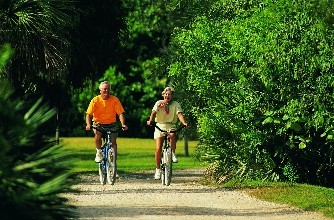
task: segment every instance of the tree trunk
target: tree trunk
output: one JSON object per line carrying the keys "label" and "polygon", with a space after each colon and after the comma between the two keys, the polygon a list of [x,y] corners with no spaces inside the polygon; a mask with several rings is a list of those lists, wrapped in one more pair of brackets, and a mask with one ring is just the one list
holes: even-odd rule
{"label": "tree trunk", "polygon": [[187,135],[184,135],[184,150],[185,156],[189,157],[187,156],[189,156],[188,143],[188,139]]}

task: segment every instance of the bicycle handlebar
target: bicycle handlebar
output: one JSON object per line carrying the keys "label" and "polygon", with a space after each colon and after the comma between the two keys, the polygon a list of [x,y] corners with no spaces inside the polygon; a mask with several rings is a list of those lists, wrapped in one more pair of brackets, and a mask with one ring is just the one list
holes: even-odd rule
{"label": "bicycle handlebar", "polygon": [[91,124],[91,128],[93,128],[105,134],[110,133],[118,133],[118,132],[123,130],[123,127],[117,128],[116,130],[112,130],[109,128],[99,127],[92,125]]}
{"label": "bicycle handlebar", "polygon": [[172,133],[176,133],[183,129],[183,128],[187,126],[184,125],[181,126],[175,130],[171,130],[167,131],[168,130],[163,130],[158,126],[156,122],[151,122],[151,125],[155,127],[160,131],[163,132]]}

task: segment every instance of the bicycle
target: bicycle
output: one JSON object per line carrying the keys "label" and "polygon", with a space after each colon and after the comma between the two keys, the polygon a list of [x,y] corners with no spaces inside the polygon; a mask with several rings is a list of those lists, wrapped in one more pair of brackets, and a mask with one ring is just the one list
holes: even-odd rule
{"label": "bicycle", "polygon": [[123,128],[114,129],[116,128],[109,126],[102,126],[98,127],[93,125],[90,127],[93,128],[99,131],[103,134],[103,137],[104,143],[101,148],[103,156],[103,157],[102,161],[98,163],[99,171],[99,178],[102,185],[106,185],[107,180],[110,185],[114,185],[116,181],[116,173],[117,169],[116,160],[116,156],[114,148],[112,147],[111,140],[111,134],[113,133],[117,133],[123,129]]}
{"label": "bicycle", "polygon": [[183,125],[174,131],[173,129],[165,130],[161,129],[154,121],[151,125],[155,127],[160,131],[164,133],[164,142],[161,154],[160,168],[161,170],[161,177],[162,185],[164,185],[169,186],[171,182],[172,172],[172,151],[170,143],[170,138],[169,134],[172,133],[176,133],[183,129],[183,128],[187,126]]}

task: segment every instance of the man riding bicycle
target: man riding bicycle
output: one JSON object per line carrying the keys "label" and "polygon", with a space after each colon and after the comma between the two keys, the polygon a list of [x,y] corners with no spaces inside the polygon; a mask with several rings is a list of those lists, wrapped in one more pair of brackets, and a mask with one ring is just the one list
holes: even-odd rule
{"label": "man riding bicycle", "polygon": [[[117,97],[110,95],[110,84],[106,81],[102,81],[99,86],[100,91],[100,95],[96,96],[91,100],[86,113],[86,130],[91,130],[92,120],[95,126],[114,126],[116,119],[116,115],[118,115],[120,121],[122,126],[123,130],[127,130],[129,128],[125,124],[125,118],[124,114],[125,112],[121,103]],[[95,162],[100,163],[103,157],[101,149],[102,141],[102,133],[94,129],[95,137],[95,144],[97,152],[95,158]],[[117,156],[117,142],[116,144],[117,133],[113,133],[111,137],[111,142]]]}

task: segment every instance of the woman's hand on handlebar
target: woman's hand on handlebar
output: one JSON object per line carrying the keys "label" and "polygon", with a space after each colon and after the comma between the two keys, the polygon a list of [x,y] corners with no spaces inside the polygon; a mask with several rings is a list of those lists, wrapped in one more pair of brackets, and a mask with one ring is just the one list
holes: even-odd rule
{"label": "woman's hand on handlebar", "polygon": [[91,130],[91,125],[86,125],[86,130]]}
{"label": "woman's hand on handlebar", "polygon": [[147,121],[147,125],[152,126],[154,125],[154,122],[152,121]]}

